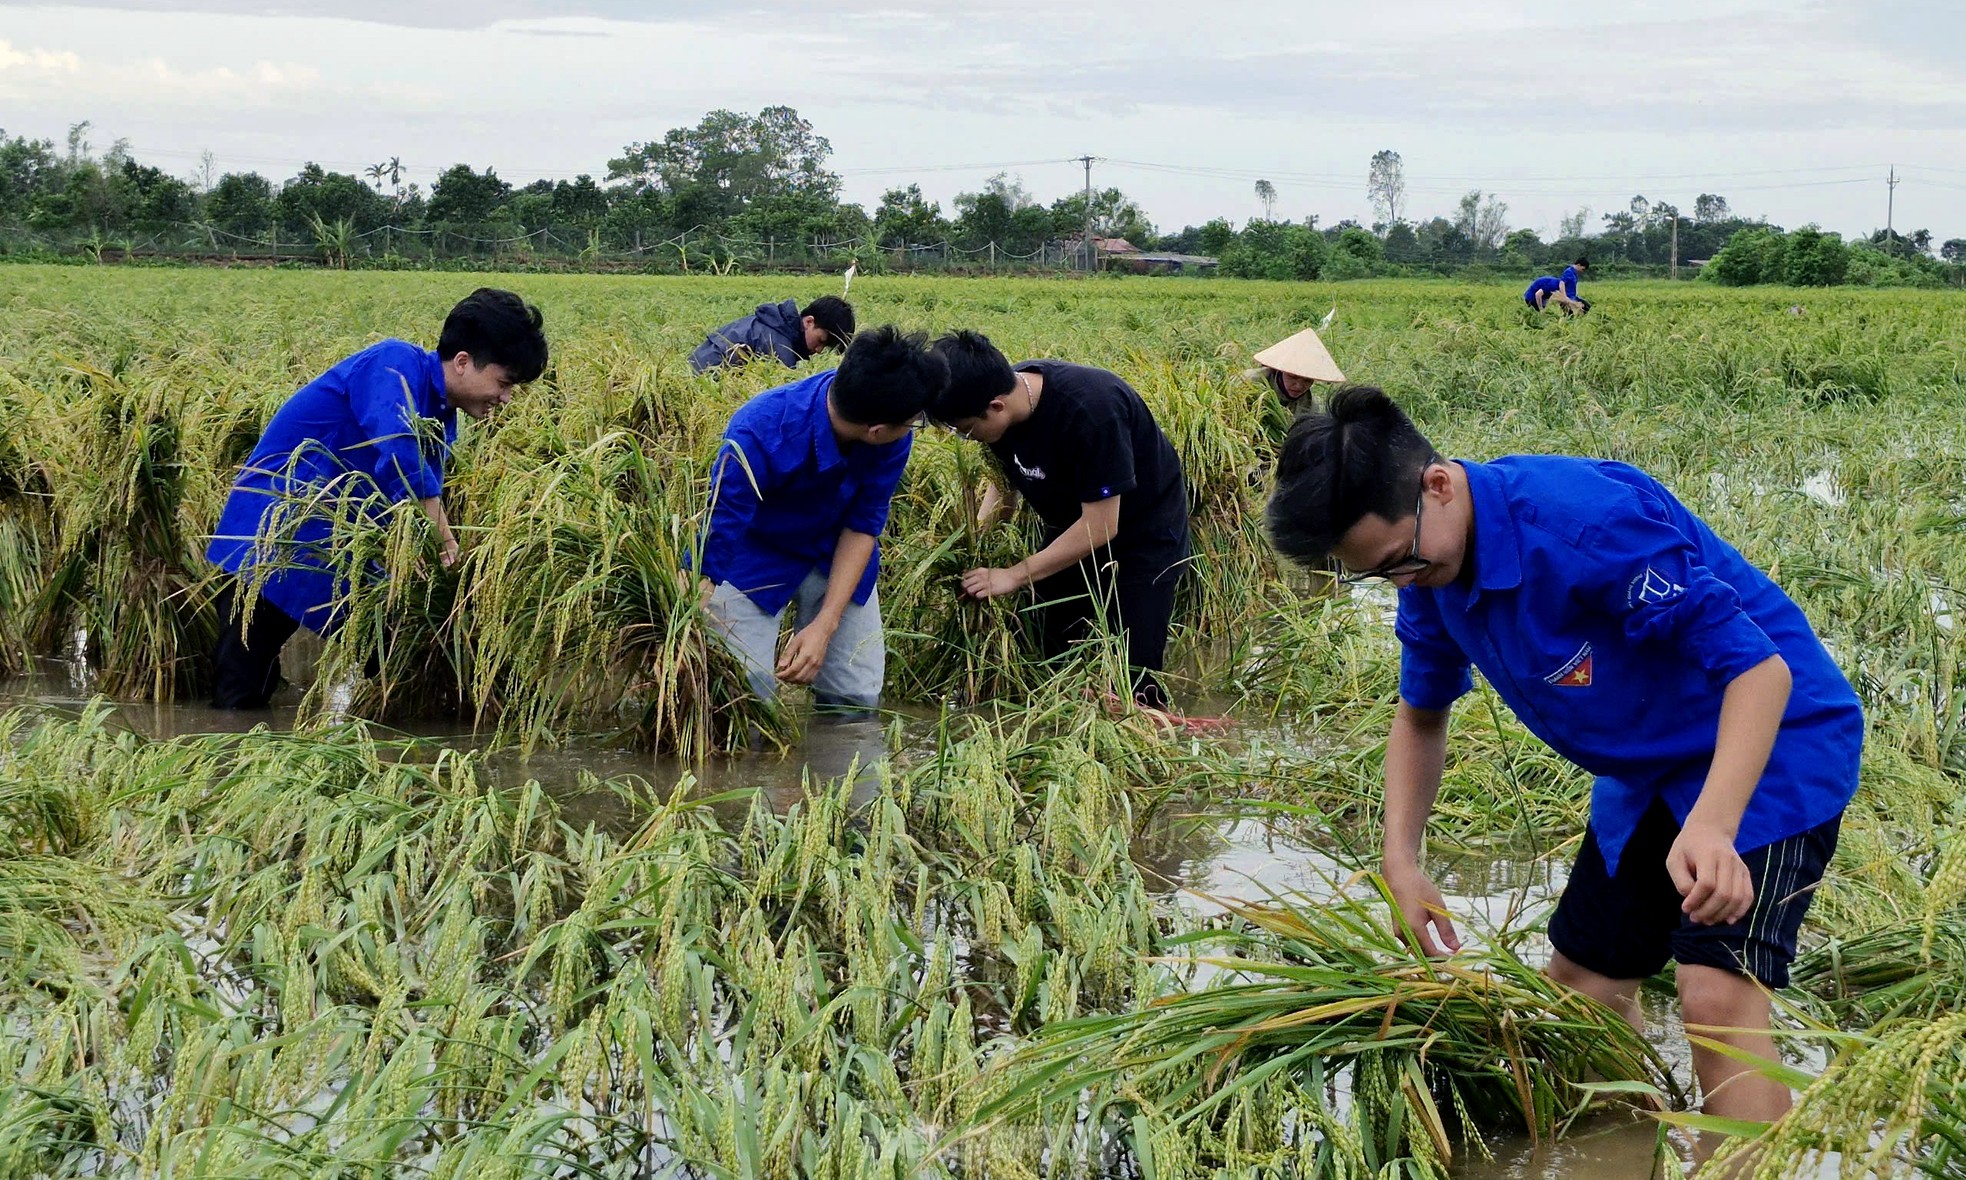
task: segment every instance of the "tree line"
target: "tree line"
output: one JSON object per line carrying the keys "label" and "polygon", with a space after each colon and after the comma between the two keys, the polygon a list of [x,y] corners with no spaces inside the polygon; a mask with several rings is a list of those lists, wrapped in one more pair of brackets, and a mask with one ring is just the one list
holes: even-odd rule
{"label": "tree line", "polygon": [[[189,178],[140,161],[125,140],[96,152],[87,122],[71,127],[65,144],[0,133],[0,253],[307,255],[334,265],[419,265],[480,258],[518,266],[533,260],[719,268],[858,260],[864,269],[894,266],[1045,267],[1085,263],[1084,236],[1125,240],[1135,248],[1214,257],[1227,276],[1337,279],[1470,268],[1530,273],[1588,253],[1600,273],[1623,266],[1657,269],[1719,257],[1736,234],[1781,234],[1781,228],[1736,216],[1720,194],[1699,194],[1690,212],[1641,196],[1592,222],[1588,208],[1566,217],[1552,241],[1508,223],[1508,206],[1493,194],[1473,189],[1446,215],[1411,218],[1398,152],[1379,151],[1366,170],[1375,223],[1276,220],[1274,184],[1258,180],[1254,194],[1264,213],[1238,227],[1227,216],[1171,232],[1158,231],[1137,202],[1112,186],[1041,201],[1019,179],[1000,172],[944,208],[913,184],[889,189],[871,211],[843,199],[830,143],[791,107],[774,106],[753,114],[719,110],[653,140],[626,145],[601,174],[513,185],[489,168],[456,163],[424,191],[395,156],[350,173],[310,163],[280,181],[252,171],[216,174],[210,158]],[[1951,239],[1937,249],[1950,268],[1932,258],[1932,234],[1922,229],[1906,235],[1881,231],[1866,244],[1892,264],[1844,266],[1841,281],[1921,281],[1966,266],[1966,241]]]}

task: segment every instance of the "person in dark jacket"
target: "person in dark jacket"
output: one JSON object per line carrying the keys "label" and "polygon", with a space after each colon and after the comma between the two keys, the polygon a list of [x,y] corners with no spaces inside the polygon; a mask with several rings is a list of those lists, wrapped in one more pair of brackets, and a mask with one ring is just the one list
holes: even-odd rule
{"label": "person in dark jacket", "polygon": [[401,339],[384,340],[340,362],[289,398],[273,416],[234,482],[206,555],[227,575],[217,602],[222,629],[214,654],[214,706],[223,709],[264,709],[278,684],[278,652],[301,625],[326,636],[340,626],[348,586],[329,550],[334,526],[319,509],[354,501],[373,514],[386,504],[414,501],[429,518],[439,541],[441,565],[451,566],[460,552],[443,505],[444,470],[456,432],[458,411],[478,420],[509,401],[515,387],[539,378],[549,355],[540,312],[512,292],[482,287],[452,308],[433,351]]}
{"label": "person in dark jacket", "polygon": [[691,368],[699,374],[715,368],[741,366],[755,359],[773,357],[790,369],[825,348],[843,350],[854,334],[855,320],[851,305],[840,297],[823,296],[812,302],[801,312],[795,300],[759,305],[753,313],[714,330],[690,356]]}

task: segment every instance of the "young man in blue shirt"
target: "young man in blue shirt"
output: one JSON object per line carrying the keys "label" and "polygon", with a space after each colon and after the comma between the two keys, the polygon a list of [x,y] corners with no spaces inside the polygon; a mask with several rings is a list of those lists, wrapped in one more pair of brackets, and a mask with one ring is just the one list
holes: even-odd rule
{"label": "young man in blue shirt", "polygon": [[801,311],[794,300],[758,306],[753,314],[737,319],[713,331],[691,355],[690,364],[697,374],[720,367],[739,367],[759,358],[772,357],[790,369],[827,348],[844,349],[855,332],[854,310],[842,297],[822,296]]}
{"label": "young man in blue shirt", "polygon": [[[710,619],[745,666],[750,688],[763,700],[773,699],[777,680],[813,686],[817,705],[833,714],[863,714],[877,708],[884,677],[885,647],[877,593],[878,542],[924,411],[946,380],[946,368],[927,350],[925,337],[886,326],[855,337],[838,368],[755,395],[731,417],[711,478],[712,506],[696,559]],[[780,616],[789,604],[796,607],[796,631],[782,654],[776,652]]]}
{"label": "young man in blue shirt", "polygon": [[[353,502],[372,512],[384,504],[415,501],[430,519],[438,538],[442,565],[454,564],[459,552],[442,503],[443,474],[460,411],[478,420],[510,400],[514,387],[538,378],[549,355],[540,313],[510,291],[481,288],[456,305],[445,320],[435,352],[399,339],[386,340],[347,358],[290,397],[272,417],[236,480],[206,553],[227,575],[217,605],[222,630],[214,654],[214,706],[225,709],[263,709],[278,685],[278,651],[300,625],[327,635],[339,625],[347,589],[329,552],[333,522],[317,510]],[[248,581],[259,590],[250,617],[243,616]]]}
{"label": "young man in blue shirt", "polygon": [[1566,267],[1560,276],[1541,276],[1534,280],[1524,292],[1525,302],[1537,310],[1546,310],[1548,303],[1554,301],[1569,314],[1581,314],[1589,311],[1590,303],[1579,296],[1577,290],[1580,270],[1589,272],[1588,258],[1580,257],[1573,264]]}
{"label": "young man in blue shirt", "polygon": [[[1619,462],[1515,455],[1485,463],[1444,460],[1382,391],[1356,386],[1334,393],[1327,411],[1299,417],[1284,443],[1267,521],[1280,552],[1301,562],[1336,557],[1358,578],[1382,578],[1399,586],[1400,698],[1385,755],[1384,877],[1413,936],[1429,955],[1460,945],[1438,889],[1421,866],[1422,832],[1443,775],[1449,709],[1477,666],[1522,722],[1567,759],[1596,775],[1587,834],[1549,927],[1552,977],[1639,1021],[1639,983],[1675,960],[1685,1022],[1746,1053],[1775,1057],[1766,988],[1786,987],[1799,925],[1836,844],[1839,817],[1856,789],[1864,720],[1855,694],[1793,601],[1647,474]],[[1695,1045],[1692,1055],[1710,1114],[1768,1120],[1788,1109],[1788,1090],[1726,1055]]]}

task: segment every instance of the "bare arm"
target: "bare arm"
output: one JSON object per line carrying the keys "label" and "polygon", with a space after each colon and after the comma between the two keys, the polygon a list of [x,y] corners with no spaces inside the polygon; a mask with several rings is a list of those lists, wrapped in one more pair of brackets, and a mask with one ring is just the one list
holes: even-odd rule
{"label": "bare arm", "polygon": [[1042,549],[1007,569],[978,568],[963,574],[964,591],[975,598],[989,598],[1012,593],[1071,566],[1089,556],[1099,547],[1110,543],[1118,528],[1121,496],[1114,496],[1102,500],[1082,503],[1081,517]]}
{"label": "bare arm", "polygon": [[1753,885],[1748,870],[1733,848],[1742,816],[1764,772],[1790,695],[1793,678],[1785,661],[1778,655],[1769,657],[1729,682],[1723,695],[1713,760],[1700,794],[1668,855],[1667,867],[1684,898],[1683,910],[1698,923],[1713,924],[1739,921],[1753,904]]}
{"label": "bare arm", "polygon": [[814,619],[794,635],[779,660],[776,671],[778,678],[793,683],[812,683],[822,667],[832,638],[874,553],[876,538],[870,534],[847,529],[842,531],[834,553],[824,598]]}
{"label": "bare arm", "polygon": [[1460,943],[1439,889],[1420,866],[1425,827],[1441,783],[1445,760],[1448,711],[1420,710],[1402,700],[1398,705],[1386,748],[1384,821],[1383,874],[1407,927],[1411,929],[1422,952],[1434,956],[1459,949]]}
{"label": "bare arm", "polygon": [[459,544],[452,530],[440,495],[418,500],[419,505],[433,525],[440,543],[440,562],[446,569],[455,564],[459,556]]}

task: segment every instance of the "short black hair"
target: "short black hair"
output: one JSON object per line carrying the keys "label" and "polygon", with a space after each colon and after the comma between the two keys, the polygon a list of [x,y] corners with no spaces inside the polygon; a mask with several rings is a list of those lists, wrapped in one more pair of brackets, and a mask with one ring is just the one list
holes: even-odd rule
{"label": "short black hair", "polygon": [[905,333],[890,323],[854,336],[838,368],[830,395],[834,407],[843,419],[856,425],[904,425],[917,419],[940,393],[947,379],[947,370],[941,359],[928,350],[925,333]]}
{"label": "short black hair", "polygon": [[1413,514],[1420,475],[1438,454],[1405,414],[1379,387],[1358,385],[1335,390],[1324,410],[1302,413],[1289,428],[1276,465],[1276,485],[1267,507],[1266,522],[1272,543],[1282,555],[1301,564],[1321,567],[1348,531],[1367,513],[1395,523]]}
{"label": "short black hair", "polygon": [[443,325],[437,349],[440,360],[448,361],[459,352],[467,353],[476,367],[497,363],[505,368],[515,382],[522,384],[536,380],[545,369],[549,354],[540,310],[509,290],[480,287],[451,310]]}
{"label": "short black hair", "polygon": [[971,330],[957,330],[938,339],[932,349],[947,365],[950,380],[929,410],[930,416],[944,425],[983,416],[992,400],[1004,396],[1017,386],[1017,378],[1007,358],[982,333]]}
{"label": "short black hair", "polygon": [[850,304],[844,298],[827,295],[813,300],[801,313],[802,317],[812,317],[816,325],[828,333],[831,347],[844,350],[853,338],[856,330],[855,314]]}
{"label": "short black hair", "polygon": [[1580,268],[1589,269],[1590,265],[1588,257],[1582,256],[1575,259],[1574,265]]}

